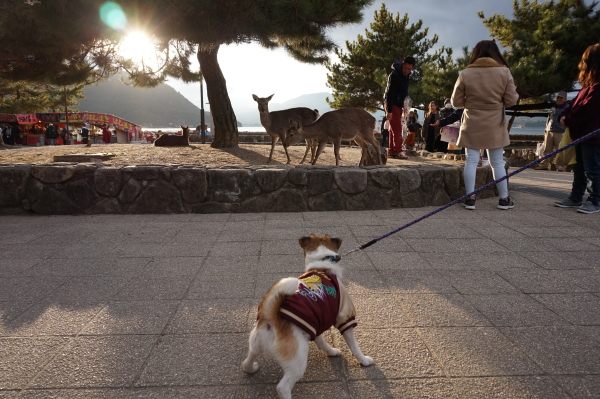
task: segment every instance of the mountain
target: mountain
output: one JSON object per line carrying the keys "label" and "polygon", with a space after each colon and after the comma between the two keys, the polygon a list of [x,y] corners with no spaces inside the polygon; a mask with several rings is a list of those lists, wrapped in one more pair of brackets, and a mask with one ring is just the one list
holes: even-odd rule
{"label": "mountain", "polygon": [[[278,97],[275,95],[269,104],[269,110],[272,111],[281,110],[296,107],[306,107],[318,110],[320,114],[333,110],[326,101],[327,96],[331,97],[331,93],[325,92],[306,94],[281,103],[272,102]],[[253,125],[260,126],[260,118],[257,105],[253,100],[252,102],[255,106],[251,109],[236,109],[235,111],[237,120],[242,123],[243,126],[249,126]]]}
{"label": "mountain", "polygon": [[[86,98],[80,100],[77,108],[82,112],[87,111],[91,112],[111,114],[128,121],[146,127],[162,127],[183,125],[196,126],[200,123],[200,109],[169,85],[162,84],[154,88],[138,88],[124,84],[119,79],[124,75],[116,75],[94,86],[88,86],[84,89]],[[210,112],[205,110],[205,122],[210,123]]]}

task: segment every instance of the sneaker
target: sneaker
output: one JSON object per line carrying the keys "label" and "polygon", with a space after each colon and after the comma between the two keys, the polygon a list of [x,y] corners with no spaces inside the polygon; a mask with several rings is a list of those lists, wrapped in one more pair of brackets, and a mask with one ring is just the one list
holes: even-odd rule
{"label": "sneaker", "polygon": [[591,201],[588,201],[576,210],[578,211],[576,212],[588,214],[600,212],[600,206],[598,206],[594,205]]}
{"label": "sneaker", "polygon": [[402,153],[398,154],[398,158],[401,159],[409,159],[409,158],[404,152],[400,152]]}
{"label": "sneaker", "polygon": [[470,197],[472,198],[467,198],[463,204],[464,208],[470,210],[475,210],[475,204],[476,200],[475,197]]}
{"label": "sneaker", "polygon": [[393,153],[389,154],[388,153],[388,157],[393,158],[398,158],[400,157],[399,154]]}
{"label": "sneaker", "polygon": [[532,168],[535,170],[549,170],[548,165],[543,163],[539,163]]}
{"label": "sneaker", "polygon": [[514,204],[510,197],[509,197],[505,199],[500,199],[497,208],[500,209],[506,210],[514,208]]}
{"label": "sneaker", "polygon": [[582,206],[584,204],[581,202],[576,202],[572,200],[568,198],[560,201],[556,201],[554,204],[555,206],[563,208],[578,208]]}

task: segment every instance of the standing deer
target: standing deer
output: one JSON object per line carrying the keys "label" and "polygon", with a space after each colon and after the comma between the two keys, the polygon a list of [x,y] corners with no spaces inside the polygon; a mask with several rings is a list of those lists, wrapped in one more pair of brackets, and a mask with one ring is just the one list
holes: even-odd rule
{"label": "standing deer", "polygon": [[[272,139],[271,151],[267,162],[271,162],[275,146],[278,139],[280,139],[289,127],[289,118],[299,121],[301,125],[309,124],[315,121],[319,115],[318,111],[303,107],[290,108],[290,109],[269,112],[268,107],[268,103],[274,95],[265,98],[261,98],[253,94],[253,98],[258,104],[258,108],[260,116],[260,120],[267,133]],[[306,158],[308,151],[311,150],[312,154],[311,161],[315,154],[315,145],[307,140],[306,145],[306,150],[303,158],[300,163],[303,163]],[[288,153],[287,146],[284,145],[288,165],[292,162]]]}
{"label": "standing deer", "polygon": [[[368,148],[366,143],[370,143],[374,147],[378,155],[380,152],[380,147],[379,142],[375,139],[373,131],[375,124],[375,118],[365,110],[352,108],[346,108],[328,112],[320,116],[314,123],[302,126],[297,119],[289,118],[289,126],[282,139],[284,146],[292,145],[304,139],[316,139],[318,142],[318,148],[312,163],[314,166],[319,156],[328,142],[333,142],[336,161],[338,167],[340,158],[339,151],[342,140],[347,141],[355,140],[362,150],[361,163],[362,163]],[[377,164],[381,164],[381,157],[377,156]]]}
{"label": "standing deer", "polygon": [[164,134],[157,138],[154,142],[154,146],[189,146],[189,125],[185,127],[179,125],[183,130],[183,135],[181,136],[173,134],[172,135],[168,134]]}

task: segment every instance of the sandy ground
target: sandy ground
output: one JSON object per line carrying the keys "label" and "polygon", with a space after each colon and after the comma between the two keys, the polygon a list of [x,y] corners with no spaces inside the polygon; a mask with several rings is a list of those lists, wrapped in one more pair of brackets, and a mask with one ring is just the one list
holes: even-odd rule
{"label": "sandy ground", "polygon": [[[150,144],[95,144],[90,147],[84,145],[30,146],[12,146],[0,147],[0,164],[19,163],[24,164],[42,164],[53,163],[53,157],[57,155],[110,153],[115,154],[114,158],[103,162],[109,164],[147,165],[152,164],[196,164],[216,166],[237,165],[256,165],[267,164],[270,149],[270,145],[253,144],[241,144],[238,148],[218,149],[213,148],[208,144],[192,144],[188,147],[155,147]],[[341,147],[341,166],[357,166],[361,154],[360,147]],[[442,162],[429,158],[412,157],[408,160],[388,159],[388,165],[429,164]],[[328,146],[318,160],[317,165],[336,165],[332,147]],[[299,164],[304,154],[305,146],[293,146],[288,149],[292,160],[292,164]],[[283,146],[277,145],[274,151],[272,165],[287,163]],[[454,163],[451,161],[443,161],[443,163]]]}

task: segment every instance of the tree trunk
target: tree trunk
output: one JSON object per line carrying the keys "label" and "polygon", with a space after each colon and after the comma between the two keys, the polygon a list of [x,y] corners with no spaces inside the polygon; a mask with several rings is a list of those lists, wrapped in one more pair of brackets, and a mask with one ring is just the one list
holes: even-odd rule
{"label": "tree trunk", "polygon": [[206,86],[207,94],[210,105],[210,109],[214,124],[212,133],[213,135],[211,146],[215,148],[221,148],[236,147],[238,144],[238,137],[237,122],[228,94],[225,79],[218,63],[217,57],[219,46],[217,46],[210,51],[198,51],[197,56]]}

